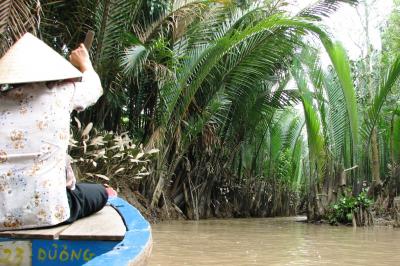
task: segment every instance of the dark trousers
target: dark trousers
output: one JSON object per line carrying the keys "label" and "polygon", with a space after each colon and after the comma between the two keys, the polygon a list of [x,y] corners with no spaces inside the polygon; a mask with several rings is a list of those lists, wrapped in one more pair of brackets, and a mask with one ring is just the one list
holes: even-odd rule
{"label": "dark trousers", "polygon": [[97,184],[81,183],[76,185],[76,189],[72,190],[67,189],[67,195],[70,208],[70,218],[65,223],[71,223],[78,219],[88,216],[102,209],[106,205],[108,198],[108,196],[104,186]]}

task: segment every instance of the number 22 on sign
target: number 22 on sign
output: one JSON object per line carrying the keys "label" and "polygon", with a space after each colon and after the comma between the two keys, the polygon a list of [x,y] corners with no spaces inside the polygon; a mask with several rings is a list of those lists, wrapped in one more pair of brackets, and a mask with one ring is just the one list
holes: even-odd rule
{"label": "number 22 on sign", "polygon": [[0,266],[20,266],[31,265],[31,243],[28,241],[5,241],[0,243]]}

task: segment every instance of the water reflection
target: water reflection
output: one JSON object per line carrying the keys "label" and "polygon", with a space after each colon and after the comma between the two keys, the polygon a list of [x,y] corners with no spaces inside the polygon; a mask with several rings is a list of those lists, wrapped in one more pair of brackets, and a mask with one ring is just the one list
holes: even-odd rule
{"label": "water reflection", "polygon": [[365,228],[339,227],[334,227],[327,225],[314,225],[298,222],[301,218],[272,218],[270,219],[245,219],[190,221],[174,221],[153,225],[153,232],[154,246],[149,265],[153,266],[158,265],[286,265],[400,265],[400,231],[386,227]]}

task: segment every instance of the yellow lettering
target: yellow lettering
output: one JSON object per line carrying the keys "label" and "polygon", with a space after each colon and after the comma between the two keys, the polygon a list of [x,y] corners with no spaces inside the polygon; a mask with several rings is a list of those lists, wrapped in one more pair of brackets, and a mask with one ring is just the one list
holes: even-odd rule
{"label": "yellow lettering", "polygon": [[61,252],[59,257],[60,261],[64,262],[68,260],[69,258],[69,254],[67,250],[67,246],[65,245],[63,245],[63,250]]}
{"label": "yellow lettering", "polygon": [[77,254],[75,250],[72,250],[71,255],[71,261],[75,260],[73,259],[79,260],[81,256],[82,252],[82,249],[79,249],[79,251]]}
{"label": "yellow lettering", "polygon": [[7,255],[7,259],[8,258],[11,256],[12,252],[12,250],[8,248],[5,248],[3,251],[3,253]]}
{"label": "yellow lettering", "polygon": [[39,248],[38,251],[38,258],[41,262],[42,261],[46,260],[47,256],[47,255],[46,251],[42,248]]}
{"label": "yellow lettering", "polygon": [[21,247],[17,245],[15,245],[11,248],[5,248],[4,245],[0,245],[1,250],[3,254],[0,254],[0,265],[17,266],[23,266],[24,264],[24,255],[26,251],[24,247]]}
{"label": "yellow lettering", "polygon": [[90,250],[88,249],[87,248],[84,252],[84,261],[90,261],[95,255],[94,253],[90,253]]}
{"label": "yellow lettering", "polygon": [[4,263],[6,265],[11,264],[12,260],[11,262],[11,257],[12,253],[11,249],[5,248],[4,250],[3,248],[3,253],[6,255],[5,258],[0,258],[0,262],[3,264]]}
{"label": "yellow lettering", "polygon": [[[75,249],[69,250],[67,245],[62,245],[62,250],[58,250],[59,248],[57,244],[52,244],[51,249],[38,248],[37,255],[37,259],[42,262],[48,260],[58,260],[61,262],[74,261],[78,261],[82,259],[86,262],[91,260],[95,255],[89,248],[85,249],[80,248],[76,250]],[[2,253],[0,256],[0,265],[21,266],[24,262],[25,254],[26,250],[22,247],[17,247],[14,248],[16,249],[4,248],[1,249]]]}
{"label": "yellow lettering", "polygon": [[52,245],[54,249],[53,248],[54,252],[53,256],[50,249],[48,252],[48,258],[51,260],[55,260],[57,258],[58,246],[57,244],[52,244]]}
{"label": "yellow lettering", "polygon": [[25,250],[24,249],[20,247],[16,247],[16,262],[15,262],[18,266],[22,264],[24,258],[24,254]]}

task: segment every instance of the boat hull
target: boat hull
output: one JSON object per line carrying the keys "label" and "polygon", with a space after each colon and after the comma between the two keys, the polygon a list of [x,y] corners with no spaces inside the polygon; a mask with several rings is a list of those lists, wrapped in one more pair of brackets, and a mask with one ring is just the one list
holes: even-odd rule
{"label": "boat hull", "polygon": [[30,265],[36,266],[37,265],[50,266],[57,265],[76,266],[84,265],[88,266],[99,265],[119,265],[146,265],[152,249],[152,238],[150,225],[144,218],[137,209],[122,199],[116,197],[109,200],[109,204],[115,208],[123,220],[126,227],[126,232],[122,241],[118,241],[112,240],[108,241],[84,239],[85,240],[73,240],[41,239],[37,238],[17,239],[11,237],[3,238],[0,237],[0,266],[13,265],[27,266]]}

